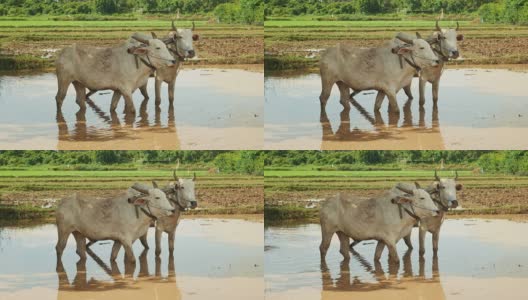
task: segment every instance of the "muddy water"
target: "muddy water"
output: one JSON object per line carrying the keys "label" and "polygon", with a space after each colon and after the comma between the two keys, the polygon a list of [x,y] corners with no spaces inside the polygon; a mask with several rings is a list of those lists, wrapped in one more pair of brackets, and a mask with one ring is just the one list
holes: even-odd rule
{"label": "muddy water", "polygon": [[[169,107],[166,83],[162,85],[162,103],[157,110],[154,101],[154,78],[149,79],[148,91],[151,101],[145,101],[138,90],[134,95],[134,103],[137,113],[133,115],[122,114],[125,100],[121,100],[115,114],[109,112],[111,93],[103,91],[91,96],[85,111],[81,111],[75,101],[75,90],[71,85],[61,111],[56,111],[55,98],[57,87],[55,74],[51,73],[28,75],[0,75],[0,148],[5,149],[150,149],[262,149],[263,123],[263,73],[236,69],[194,69],[187,67],[180,72],[176,83],[174,107]],[[244,143],[240,141],[239,136],[245,136]]]}
{"label": "muddy water", "polygon": [[414,79],[412,86],[414,100],[409,101],[402,90],[398,95],[398,104],[401,111],[400,115],[389,114],[387,98],[378,114],[373,109],[376,95],[374,91],[366,91],[356,96],[348,112],[339,102],[339,91],[335,85],[325,112],[321,112],[319,102],[321,87],[319,74],[269,76],[265,77],[265,148],[270,149],[480,149],[527,149],[528,140],[518,138],[525,135],[528,130],[528,90],[525,86],[528,81],[528,73],[524,71],[510,71],[503,69],[446,69],[442,77],[439,101],[436,110],[432,104],[431,84],[426,85],[426,105],[420,110],[418,103],[418,79]]}
{"label": "muddy water", "polygon": [[251,299],[263,298],[264,285],[263,276],[263,226],[262,219],[261,220],[229,218],[197,218],[183,219],[177,230],[173,260],[168,257],[166,235],[163,236],[162,253],[159,260],[154,257],[154,232],[151,227],[148,238],[151,249],[145,252],[138,241],[133,246],[137,261],[136,266],[123,263],[123,251],[120,251],[116,264],[111,264],[109,260],[111,244],[103,241],[90,247],[91,251],[85,263],[79,263],[75,250],[75,240],[70,236],[62,261],[63,270],[56,271],[56,262],[54,246],[56,242],[56,229],[54,224],[49,224],[23,228],[11,226],[0,228],[0,299],[142,299]]}
{"label": "muddy water", "polygon": [[[498,219],[449,219],[444,222],[441,235],[438,259],[432,259],[430,234],[426,239],[426,258],[420,261],[417,250],[407,252],[407,248],[403,242],[398,243],[398,251],[401,261],[399,266],[389,265],[385,250],[379,264],[373,262],[375,243],[368,241],[363,242],[355,247],[356,252],[351,257],[349,263],[342,263],[342,257],[339,251],[338,240],[335,235],[326,258],[326,265],[320,263],[318,246],[320,242],[320,225],[310,224],[291,226],[270,226],[265,229],[265,263],[266,299],[323,299],[327,300],[346,299],[424,299],[430,300],[455,299],[499,299],[506,296],[510,299],[525,299],[528,292],[528,239],[524,238],[528,224]],[[413,245],[418,248],[418,233],[415,228],[412,235]]]}

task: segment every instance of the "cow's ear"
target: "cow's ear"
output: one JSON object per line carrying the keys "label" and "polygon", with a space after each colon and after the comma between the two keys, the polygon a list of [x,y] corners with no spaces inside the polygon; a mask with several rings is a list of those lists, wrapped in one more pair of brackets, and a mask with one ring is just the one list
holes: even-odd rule
{"label": "cow's ear", "polygon": [[456,190],[459,191],[463,189],[463,185],[461,184],[456,184]]}
{"label": "cow's ear", "polygon": [[396,204],[400,204],[411,203],[412,201],[413,200],[406,197],[398,197],[392,200],[392,202]]}
{"label": "cow's ear", "polygon": [[192,38],[194,42],[195,41],[198,41],[200,37],[198,34],[193,34]]}
{"label": "cow's ear", "polygon": [[456,38],[458,40],[456,41],[460,41],[464,40],[464,35],[462,34],[458,34]]}
{"label": "cow's ear", "polygon": [[412,49],[407,47],[402,47],[398,49],[397,52],[398,55],[402,55],[403,54],[412,52]]}
{"label": "cow's ear", "polygon": [[138,206],[145,205],[147,201],[147,200],[143,198],[137,198],[133,200],[133,205]]}
{"label": "cow's ear", "polygon": [[129,53],[137,55],[143,55],[148,53],[148,50],[146,48],[140,47],[134,47],[129,49]]}
{"label": "cow's ear", "polygon": [[436,189],[439,190],[440,190],[440,183],[436,183]]}

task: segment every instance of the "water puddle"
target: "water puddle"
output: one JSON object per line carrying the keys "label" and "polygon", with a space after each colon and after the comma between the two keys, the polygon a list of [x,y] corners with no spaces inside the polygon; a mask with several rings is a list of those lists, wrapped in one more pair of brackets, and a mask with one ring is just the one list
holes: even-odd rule
{"label": "water puddle", "polygon": [[528,288],[528,239],[522,238],[528,228],[528,224],[498,219],[488,219],[469,218],[465,219],[446,219],[443,225],[439,246],[439,254],[437,259],[432,258],[431,234],[426,236],[426,254],[423,260],[419,259],[418,250],[418,231],[414,229],[412,239],[415,250],[409,252],[402,240],[397,246],[401,262],[399,266],[389,265],[386,250],[379,263],[374,263],[373,258],[376,245],[374,241],[366,241],[356,246],[348,264],[342,262],[342,257],[339,252],[338,239],[334,236],[326,260],[326,265],[321,264],[319,255],[320,229],[319,224],[311,224],[283,226],[270,226],[265,228],[265,263],[266,299],[392,299],[499,299],[507,295],[508,299],[525,299]]}
{"label": "water puddle", "polygon": [[[56,75],[52,73],[25,75],[0,75],[0,149],[58,149],[62,150],[91,149],[132,150],[197,149],[261,149],[263,132],[263,73],[236,69],[193,69],[186,67],[179,74],[176,85],[174,107],[169,107],[166,83],[162,85],[162,103],[158,110],[155,106],[154,79],[150,78],[148,88],[150,100],[145,102],[138,89],[134,94],[134,104],[137,111],[136,115],[123,115],[124,102],[122,99],[115,113],[110,113],[111,92],[103,91],[91,96],[85,112],[81,111],[75,101],[75,90],[71,85],[60,113],[56,110],[55,97],[57,90]],[[240,142],[240,136],[245,136],[244,142]]]}
{"label": "water puddle", "polygon": [[91,250],[85,263],[80,263],[75,252],[75,240],[70,236],[62,261],[63,270],[56,271],[55,245],[57,237],[55,224],[48,224],[29,227],[0,227],[0,299],[142,299],[247,299],[264,297],[262,237],[263,225],[262,220],[229,218],[186,218],[181,221],[176,234],[174,256],[171,260],[167,253],[167,239],[165,234],[162,239],[162,252],[160,259],[156,259],[154,253],[154,228],[149,231],[149,240],[150,250],[144,251],[138,240],[133,247],[137,260],[136,265],[124,264],[122,250],[114,265],[109,260],[112,244],[107,241],[102,241],[90,247]]}
{"label": "water puddle", "polygon": [[265,77],[265,149],[377,149],[415,149],[527,149],[528,141],[518,138],[525,135],[528,127],[528,90],[524,86],[528,80],[528,73],[498,69],[448,69],[444,71],[440,87],[440,98],[436,110],[432,104],[431,84],[426,85],[426,105],[420,110],[418,103],[418,78],[414,79],[412,86],[414,100],[409,101],[402,90],[398,95],[398,102],[401,112],[399,116],[387,113],[388,102],[386,98],[380,111],[375,113],[373,109],[376,95],[376,91],[365,91],[356,96],[348,112],[339,102],[339,91],[335,85],[325,112],[321,112],[319,102],[321,87],[319,74],[287,75],[283,76],[275,75]]}

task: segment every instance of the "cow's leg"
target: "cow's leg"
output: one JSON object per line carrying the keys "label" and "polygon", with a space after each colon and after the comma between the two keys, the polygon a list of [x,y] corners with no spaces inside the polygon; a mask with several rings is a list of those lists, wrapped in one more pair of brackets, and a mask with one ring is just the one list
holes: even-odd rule
{"label": "cow's leg", "polygon": [[149,97],[147,90],[147,84],[144,85],[139,88],[141,93],[146,101],[147,99],[148,101]]}
{"label": "cow's leg", "polygon": [[399,108],[397,103],[396,94],[392,92],[384,92],[386,93],[389,100],[389,112],[396,114],[399,114]]}
{"label": "cow's leg", "polygon": [[73,82],[76,92],[76,102],[80,107],[81,109],[85,109],[86,107],[85,101],[86,99],[86,90],[84,86],[81,83],[77,82]]}
{"label": "cow's leg", "polygon": [[321,109],[325,109],[328,99],[329,98],[331,94],[331,90],[334,83],[335,82],[326,79],[325,76],[321,76],[322,86],[322,90],[319,98],[320,100]]}
{"label": "cow's leg", "polygon": [[438,252],[439,232],[440,233],[438,229],[437,231],[433,232],[432,235],[433,252],[433,256],[436,257]]}
{"label": "cow's leg", "polygon": [[146,234],[140,237],[140,241],[142,245],[143,245],[145,249],[149,249],[149,246],[147,240],[147,232]]}
{"label": "cow's leg", "polygon": [[115,112],[115,110],[118,104],[119,100],[121,96],[121,94],[118,90],[114,91],[111,101],[110,111],[113,112]]}
{"label": "cow's leg", "polygon": [[170,232],[172,233],[168,233],[168,239],[169,255],[172,255],[174,251],[175,232]]}
{"label": "cow's leg", "polygon": [[411,234],[408,235],[404,237],[404,241],[408,248],[409,249],[413,249],[412,243],[411,240]]}
{"label": "cow's leg", "polygon": [[168,90],[169,104],[172,105],[174,101],[175,82],[175,80],[174,79],[173,81],[169,82],[168,85]]}
{"label": "cow's leg", "polygon": [[340,91],[340,103],[344,106],[342,107],[349,108],[350,106],[350,102],[349,104],[350,99],[349,88],[343,82],[339,81],[338,80],[337,85]]}
{"label": "cow's leg", "polygon": [[57,261],[61,260],[62,254],[67,243],[68,238],[71,232],[67,230],[66,230],[59,225],[61,224],[57,224],[58,236],[58,241],[55,248],[56,248],[57,260]]}
{"label": "cow's leg", "polygon": [[377,245],[376,246],[374,259],[375,261],[379,261],[381,257],[383,250],[385,247],[385,243],[382,241],[378,241]]}
{"label": "cow's leg", "polygon": [[160,97],[161,91],[161,87],[162,81],[156,77],[155,80],[155,105],[158,106],[160,105],[161,101],[161,95]]}
{"label": "cow's leg", "polygon": [[110,260],[113,262],[116,260],[118,253],[121,247],[121,242],[119,241],[114,241],[114,243],[112,247]]}
{"label": "cow's leg", "polygon": [[353,241],[350,245],[350,249],[351,249],[361,242],[361,240],[353,240]]}
{"label": "cow's leg", "polygon": [[340,252],[343,256],[345,260],[349,260],[350,259],[349,248],[349,239],[347,235],[344,232],[338,231],[337,234],[340,241]]}
{"label": "cow's leg", "polygon": [[121,242],[124,248],[125,252],[125,260],[129,263],[135,263],[136,259],[135,258],[131,244],[132,243],[125,242]]}
{"label": "cow's leg", "polygon": [[73,231],[74,238],[75,237],[77,249],[76,252],[79,256],[82,259],[86,259],[86,238],[80,233],[76,231],[74,233]]}
{"label": "cow's leg", "polygon": [[335,232],[331,230],[329,230],[322,225],[321,227],[322,235],[322,239],[319,249],[320,247],[320,252],[321,260],[324,260],[329,247],[331,242],[332,237]]}
{"label": "cow's leg", "polygon": [[155,255],[158,256],[160,255],[161,251],[161,242],[162,232],[164,232],[160,229],[156,228],[155,235]]}
{"label": "cow's leg", "polygon": [[374,111],[379,111],[379,109],[380,109],[384,99],[386,95],[384,92],[380,91],[378,91],[376,98],[374,107]]}
{"label": "cow's leg", "polygon": [[411,84],[408,85],[403,88],[406,95],[407,95],[408,99],[413,99],[413,97],[411,89]]}
{"label": "cow's leg", "polygon": [[419,227],[419,255],[422,256],[424,255],[425,251],[425,236],[427,231],[421,227]]}
{"label": "cow's leg", "polygon": [[56,99],[57,110],[61,110],[62,104],[67,93],[68,88],[71,82],[68,78],[64,78],[58,74],[57,73],[58,89],[55,99]]}
{"label": "cow's leg", "polygon": [[419,105],[422,106],[425,104],[425,86],[426,82],[421,76],[419,79]]}
{"label": "cow's leg", "polygon": [[394,263],[399,263],[399,259],[395,243],[388,243],[386,242],[387,247],[389,252],[389,260]]}
{"label": "cow's leg", "polygon": [[135,114],[135,109],[133,101],[132,94],[128,92],[125,92],[121,91],[122,94],[125,100],[125,110],[127,114]]}
{"label": "cow's leg", "polygon": [[436,105],[438,101],[439,85],[439,79],[438,79],[433,82],[432,83],[432,91],[433,101],[434,105]]}

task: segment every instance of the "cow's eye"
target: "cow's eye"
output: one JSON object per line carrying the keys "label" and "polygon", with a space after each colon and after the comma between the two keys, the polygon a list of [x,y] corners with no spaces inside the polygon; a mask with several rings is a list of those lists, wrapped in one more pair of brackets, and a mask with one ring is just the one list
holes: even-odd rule
{"label": "cow's eye", "polygon": [[159,197],[155,197],[155,199],[159,200],[161,198]]}
{"label": "cow's eye", "polygon": [[426,49],[424,47],[420,47],[421,50]]}
{"label": "cow's eye", "polygon": [[423,197],[419,198],[422,200],[425,200],[425,198]]}
{"label": "cow's eye", "polygon": [[155,49],[159,50],[162,48],[158,47]]}

